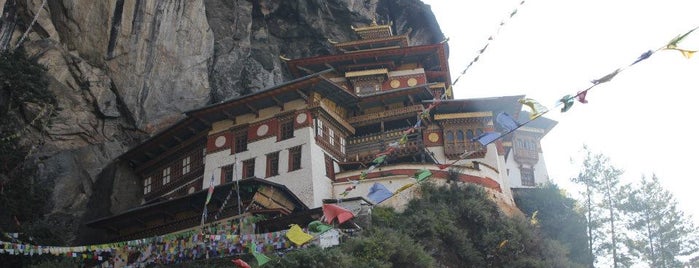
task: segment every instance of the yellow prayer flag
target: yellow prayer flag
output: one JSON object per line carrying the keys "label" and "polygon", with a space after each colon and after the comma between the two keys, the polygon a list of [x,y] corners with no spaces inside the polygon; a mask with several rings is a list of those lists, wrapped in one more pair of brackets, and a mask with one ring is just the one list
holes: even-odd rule
{"label": "yellow prayer flag", "polygon": [[690,59],[697,51],[684,50],[680,50],[680,51],[685,58]]}
{"label": "yellow prayer flag", "polygon": [[298,246],[302,245],[308,242],[314,237],[304,232],[303,231],[298,225],[292,223],[291,227],[286,234],[286,237],[292,242]]}
{"label": "yellow prayer flag", "polygon": [[414,185],[416,184],[414,183],[411,183],[407,184],[397,189],[394,193],[394,195],[399,193],[409,188]]}

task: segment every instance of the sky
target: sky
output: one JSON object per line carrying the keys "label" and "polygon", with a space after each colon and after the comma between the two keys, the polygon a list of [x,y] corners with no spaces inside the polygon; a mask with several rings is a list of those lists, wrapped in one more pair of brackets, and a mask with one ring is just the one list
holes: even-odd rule
{"label": "sky", "polygon": [[[450,70],[454,81],[488,41],[489,36],[494,37],[487,49],[453,87],[455,98],[525,95],[550,108],[562,97],[588,88],[594,80],[630,64],[646,51],[662,47],[675,37],[699,26],[699,0],[589,0],[583,1],[529,0],[520,5],[521,0],[469,0],[463,1],[423,0],[434,11],[443,33],[449,38],[449,56]],[[674,194],[682,210],[693,218],[695,225],[699,224],[699,164],[696,160],[699,149],[699,141],[693,139],[697,134],[695,105],[699,92],[699,54],[690,59],[683,57],[679,51],[661,50],[646,60],[625,69],[610,81],[592,88],[587,95],[588,104],[575,103],[567,113],[561,113],[558,108],[544,115],[559,123],[542,141],[544,156],[551,180],[574,195],[578,190],[569,180],[580,171],[582,146],[587,145],[594,153],[602,153],[609,157],[613,165],[624,170],[622,181],[628,183],[639,182],[642,176],[656,174],[664,187]],[[699,29],[679,43],[680,48],[699,50]],[[516,8],[516,15],[509,17]]]}

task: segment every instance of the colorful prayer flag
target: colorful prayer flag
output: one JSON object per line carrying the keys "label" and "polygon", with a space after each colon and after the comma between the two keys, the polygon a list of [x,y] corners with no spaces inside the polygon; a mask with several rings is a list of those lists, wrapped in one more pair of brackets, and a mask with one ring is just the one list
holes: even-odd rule
{"label": "colorful prayer flag", "polygon": [[258,264],[258,266],[262,266],[271,260],[272,259],[263,254],[255,251],[252,253],[256,260]]}
{"label": "colorful prayer flag", "polygon": [[653,53],[653,51],[652,50],[648,50],[638,57],[631,65],[633,65],[650,57]]}
{"label": "colorful prayer flag", "polygon": [[502,136],[502,134],[498,132],[485,132],[472,140],[477,141],[480,143],[484,146],[488,145]]}
{"label": "colorful prayer flag", "polygon": [[287,231],[286,236],[289,240],[298,246],[302,245],[306,243],[311,240],[314,237],[304,232],[303,231],[297,224],[292,224],[290,229]]}
{"label": "colorful prayer flag", "polygon": [[566,112],[573,106],[575,98],[570,95],[565,95],[564,97],[559,100],[562,104],[563,102],[563,106],[561,109],[561,113]]}
{"label": "colorful prayer flag", "polygon": [[252,268],[246,262],[241,259],[236,259],[231,261],[237,266],[235,267],[242,268]]}
{"label": "colorful prayer flag", "polygon": [[367,196],[374,204],[376,204],[380,203],[389,198],[394,194],[383,185],[384,184],[378,183],[373,183],[375,184],[371,187]]}
{"label": "colorful prayer flag", "polygon": [[510,132],[518,128],[519,127],[519,123],[508,114],[504,112],[500,112],[496,117],[496,121],[500,127],[504,129],[505,132]]}
{"label": "colorful prayer flag", "polygon": [[210,181],[210,183],[207,196],[206,198],[205,205],[208,205],[213,194],[214,190],[214,175],[212,174]]}
{"label": "colorful prayer flag", "polygon": [[329,230],[333,229],[333,227],[322,223],[322,222],[315,220],[317,221],[312,221],[312,222],[308,224],[308,227],[309,231],[316,233],[323,233]]}
{"label": "colorful prayer flag", "polygon": [[382,155],[376,158],[371,162],[374,164],[379,165],[384,162],[387,156],[386,155]]}
{"label": "colorful prayer flag", "polygon": [[622,69],[616,69],[616,70],[598,79],[592,80],[591,82],[595,85],[596,85],[607,82],[613,79],[621,70]]}
{"label": "colorful prayer flag", "polygon": [[589,89],[577,93],[577,97],[579,102],[585,104],[589,102],[586,99],[586,95]]}
{"label": "colorful prayer flag", "polygon": [[396,190],[394,194],[394,195],[399,193],[413,186],[414,185],[416,184],[414,183],[409,183],[405,185],[404,185]]}
{"label": "colorful prayer flag", "polygon": [[530,120],[533,120],[542,115],[548,111],[548,109],[535,100],[530,98],[524,98],[519,100],[519,104],[520,103],[529,107],[532,111],[530,115]]}
{"label": "colorful prayer flag", "polygon": [[415,179],[416,177],[417,182],[421,182],[430,177],[433,174],[427,169],[421,169],[414,174]]}
{"label": "colorful prayer flag", "polygon": [[354,217],[354,214],[350,211],[344,208],[337,205],[331,204],[323,204],[322,208],[323,214],[327,223],[332,223],[335,218],[337,218],[339,223],[341,224]]}

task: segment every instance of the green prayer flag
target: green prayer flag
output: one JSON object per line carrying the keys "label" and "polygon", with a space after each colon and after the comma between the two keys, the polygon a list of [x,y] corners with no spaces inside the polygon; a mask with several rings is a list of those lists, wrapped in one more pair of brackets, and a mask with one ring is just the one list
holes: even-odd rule
{"label": "green prayer flag", "polygon": [[374,164],[379,165],[384,162],[387,156],[388,155],[383,155],[381,156],[380,156],[376,158],[371,162]]}
{"label": "green prayer flag", "polygon": [[426,169],[422,169],[418,171],[417,171],[414,176],[418,182],[421,182],[425,180],[431,176],[432,175],[431,171],[430,171]]}
{"label": "green prayer flag", "polygon": [[317,221],[312,221],[308,226],[309,231],[316,233],[323,233],[327,231],[332,229],[334,227],[321,223],[323,222],[319,221],[315,220]]}
{"label": "green prayer flag", "polygon": [[564,97],[560,99],[560,102],[563,103],[563,107],[561,108],[561,112],[567,112],[573,105],[575,101],[575,98],[570,95],[565,95]]}
{"label": "green prayer flag", "polygon": [[261,266],[265,264],[271,260],[271,258],[270,258],[265,255],[261,253],[255,252],[253,252],[253,256],[254,256],[258,263],[258,266]]}

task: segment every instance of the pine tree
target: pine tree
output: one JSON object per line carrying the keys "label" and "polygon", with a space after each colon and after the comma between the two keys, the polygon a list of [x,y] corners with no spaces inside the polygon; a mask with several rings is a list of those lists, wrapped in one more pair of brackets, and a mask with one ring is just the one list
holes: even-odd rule
{"label": "pine tree", "polygon": [[698,251],[697,239],[697,232],[690,219],[683,214],[677,207],[677,203],[672,194],[661,186],[655,173],[649,180],[644,176],[637,188],[631,190],[622,207],[629,214],[628,227],[635,234],[629,241],[629,248],[644,260],[652,267],[679,267],[683,264],[676,257],[690,255]]}
{"label": "pine tree", "polygon": [[602,154],[593,154],[588,148],[584,146],[585,155],[579,176],[570,180],[583,186],[583,207],[586,218],[589,254],[593,256],[593,263],[597,261],[596,257],[602,255],[611,256],[612,263],[615,268],[621,265],[628,265],[631,260],[623,250],[621,242],[625,240],[625,232],[621,231],[624,227],[619,225],[620,214],[619,207],[621,203],[621,194],[625,188],[619,181],[623,171],[611,165],[609,158]]}

